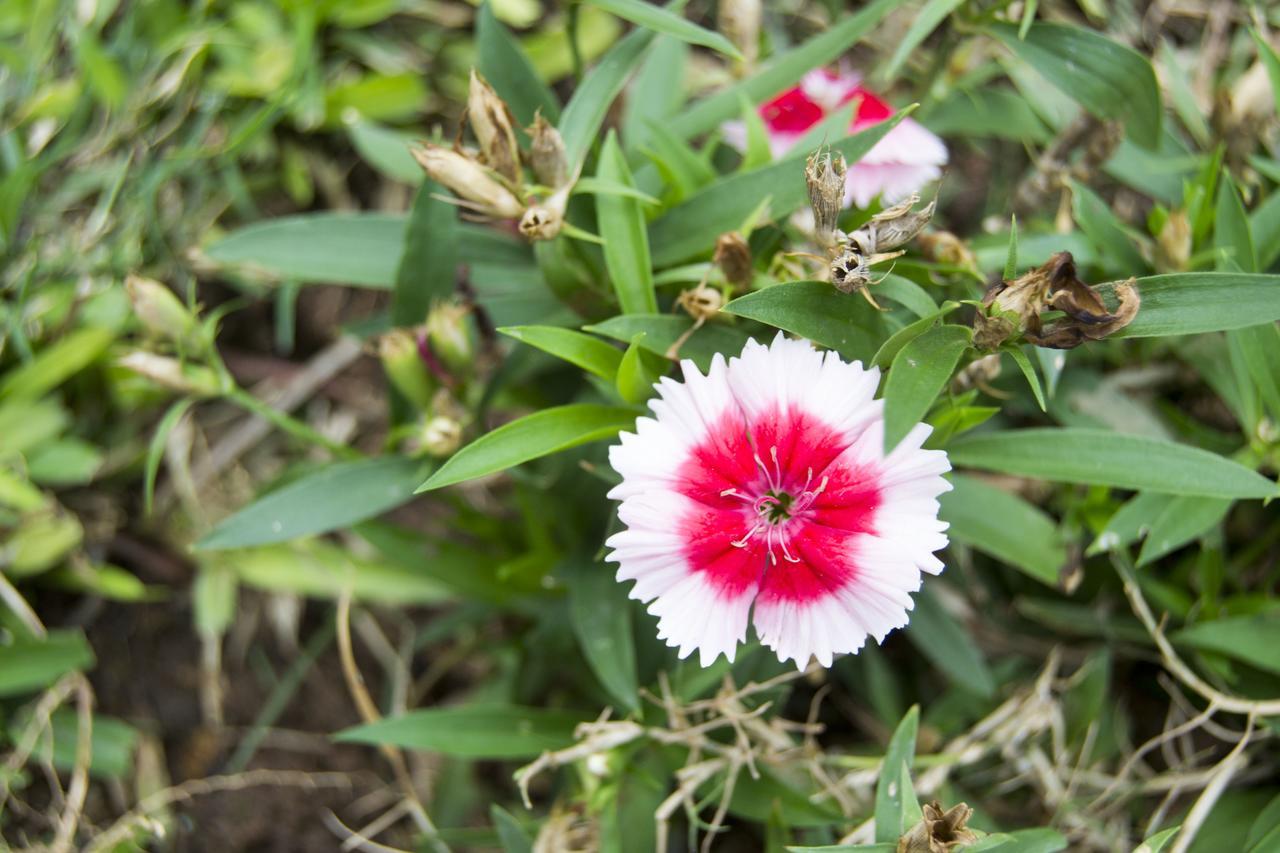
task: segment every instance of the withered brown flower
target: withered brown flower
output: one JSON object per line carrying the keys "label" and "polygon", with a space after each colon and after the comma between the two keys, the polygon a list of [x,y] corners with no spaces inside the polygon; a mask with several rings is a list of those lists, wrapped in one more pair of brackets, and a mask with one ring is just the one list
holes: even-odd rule
{"label": "withered brown flower", "polygon": [[[1071,349],[1087,341],[1101,339],[1130,324],[1140,308],[1140,297],[1133,279],[1116,285],[1114,289],[1119,304],[1114,312],[1109,310],[1097,291],[1079,279],[1073,257],[1069,252],[1059,252],[1043,265],[1010,282],[1001,281],[990,288],[983,298],[984,311],[975,316],[975,345],[982,349],[995,349],[1020,335],[1026,342],[1048,348]],[[1047,310],[1061,311],[1064,316],[1045,325],[1041,316]]]}
{"label": "withered brown flower", "polygon": [[966,827],[966,823],[973,813],[972,809],[962,802],[944,812],[938,800],[923,806],[921,820],[899,839],[896,853],[948,853],[960,845],[972,843],[977,840],[977,835]]}

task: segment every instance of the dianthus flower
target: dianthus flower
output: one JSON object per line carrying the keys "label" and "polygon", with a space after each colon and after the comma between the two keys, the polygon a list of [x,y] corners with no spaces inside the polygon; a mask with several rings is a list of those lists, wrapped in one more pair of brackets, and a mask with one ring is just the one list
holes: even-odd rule
{"label": "dianthus flower", "polygon": [[664,377],[650,406],[655,417],[644,417],[610,449],[610,463],[623,479],[608,495],[622,501],[618,515],[626,527],[606,542],[620,581],[636,581],[629,596],[649,603],[649,612],[659,617],[659,636],[686,657],[696,648],[705,667],[723,653],[731,662],[751,620],[762,643],[803,668],[812,657],[829,667],[835,654],[857,652],[870,635],[880,643],[888,632],[905,624],[924,571],[936,575],[944,566],[933,553],[948,544],[936,497],[951,487],[941,475],[950,468],[945,452],[921,448],[932,428],[920,423],[886,456],[883,449],[883,402],[874,399],[879,372],[779,334],[769,347],[750,340],[741,355],[727,360],[718,354],[704,376],[690,360],[682,362],[684,383]]}
{"label": "dianthus flower", "polygon": [[[855,164],[849,167],[846,182],[846,201],[865,209],[878,195],[886,205],[900,201],[941,175],[941,169],[948,161],[947,149],[941,139],[909,117],[904,119]],[[828,114],[857,97],[860,102],[850,128],[851,133],[859,132],[892,116],[895,112],[887,103],[860,85],[860,78],[855,74],[818,69],[806,74],[799,85],[780,94],[759,107],[775,160],[789,151],[808,131]],[[732,120],[721,127],[726,141],[740,150],[745,149],[746,138],[745,124]]]}

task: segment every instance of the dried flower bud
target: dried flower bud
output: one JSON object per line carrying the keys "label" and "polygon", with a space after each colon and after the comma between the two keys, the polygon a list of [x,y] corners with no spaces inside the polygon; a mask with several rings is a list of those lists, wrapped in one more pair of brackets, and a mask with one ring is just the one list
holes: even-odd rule
{"label": "dried flower bud", "polygon": [[754,269],[751,252],[748,243],[739,232],[729,232],[721,235],[717,240],[712,260],[720,268],[728,282],[736,287],[747,287],[754,279]]}
{"label": "dried flower bud", "polygon": [[965,825],[974,811],[963,802],[944,812],[937,800],[923,806],[921,820],[899,839],[896,853],[948,853],[958,847],[977,841],[977,835]]}
{"label": "dried flower bud", "polygon": [[421,446],[424,451],[434,457],[446,457],[452,455],[460,446],[463,432],[461,424],[452,417],[444,416],[434,416],[427,420],[423,428],[421,439]]}
{"label": "dried flower bud", "polygon": [[428,143],[411,150],[413,157],[432,179],[445,186],[478,211],[498,218],[515,219],[523,213],[524,208],[514,194],[496,177],[494,173],[466,155],[438,145]]}
{"label": "dried flower bud", "polygon": [[976,258],[965,242],[949,231],[937,231],[921,235],[918,239],[918,244],[923,255],[928,259],[938,263],[973,269],[976,268]]}
{"label": "dried flower bud", "polygon": [[420,354],[418,340],[414,333],[405,329],[393,329],[380,338],[378,344],[379,357],[389,380],[399,393],[417,408],[425,410],[430,406],[436,383]]}
{"label": "dried flower bud", "polygon": [[[1028,342],[1043,347],[1070,349],[1088,340],[1098,340],[1127,325],[1136,315],[1140,306],[1140,296],[1132,280],[1115,286],[1119,307],[1111,313],[1096,291],[1078,279],[1072,255],[1067,252],[1059,252],[1043,265],[1011,282],[1000,282],[989,289],[983,300],[986,310],[975,317],[975,344],[981,349],[993,349],[1020,335]],[[1048,308],[1062,311],[1066,316],[1046,328],[1042,326],[1041,315]]]}
{"label": "dried flower bud", "polygon": [[827,246],[833,242],[839,215],[843,206],[847,168],[843,155],[828,151],[820,150],[809,157],[806,163],[805,174],[810,202],[814,215],[814,231],[817,239]]}
{"label": "dried flower bud", "polygon": [[475,351],[471,328],[470,308],[456,301],[451,300],[436,304],[430,311],[425,326],[426,340],[431,352],[453,376],[466,376],[474,367]]}
{"label": "dried flower bud", "polygon": [[720,311],[725,303],[723,294],[718,290],[705,284],[700,284],[693,288],[682,291],[676,301],[678,305],[697,321],[699,325],[712,318]]}
{"label": "dried flower bud", "polygon": [[1193,238],[1191,224],[1184,210],[1178,209],[1170,212],[1156,239],[1156,260],[1159,270],[1185,270],[1190,258]]}
{"label": "dried flower bud", "polygon": [[907,199],[873,216],[870,221],[850,236],[867,254],[875,254],[894,249],[907,243],[922,231],[932,218],[936,205],[936,199],[919,211],[911,210],[920,197],[913,192]]}
{"label": "dried flower bud", "polygon": [[216,373],[208,367],[184,363],[178,360],[143,351],[134,351],[121,358],[118,363],[122,366],[157,384],[175,391],[200,397],[218,396],[222,390],[222,385]]}
{"label": "dried flower bud", "polygon": [[190,346],[197,343],[197,322],[194,316],[169,288],[159,282],[133,274],[126,276],[125,287],[134,312],[148,332],[178,344]]}
{"label": "dried flower bud", "polygon": [[840,292],[849,293],[865,289],[870,282],[870,272],[868,259],[856,245],[850,244],[832,259],[829,270],[829,276],[832,283]]}
{"label": "dried flower bud", "polygon": [[485,163],[513,184],[518,186],[522,181],[519,150],[509,110],[506,104],[483,78],[472,68],[467,108],[467,119],[479,144]]}
{"label": "dried flower bud", "polygon": [[526,131],[530,137],[530,162],[539,183],[551,189],[560,189],[568,182],[568,169],[564,143],[560,133],[538,111],[535,115],[533,123]]}
{"label": "dried flower bud", "polygon": [[560,232],[564,224],[564,219],[570,188],[567,184],[544,202],[532,204],[524,211],[519,224],[519,230],[529,241],[549,240],[554,239]]}
{"label": "dried flower bud", "polygon": [[761,0],[720,0],[718,11],[718,25],[720,30],[743,56],[743,61],[735,67],[740,71],[748,71],[757,59],[762,18],[763,5]]}

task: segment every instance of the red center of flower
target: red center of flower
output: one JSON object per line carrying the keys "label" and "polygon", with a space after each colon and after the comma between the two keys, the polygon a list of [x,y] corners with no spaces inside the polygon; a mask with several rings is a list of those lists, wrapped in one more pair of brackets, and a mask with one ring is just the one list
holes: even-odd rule
{"label": "red center of flower", "polygon": [[[760,107],[760,114],[770,132],[789,134],[803,133],[821,121],[826,113],[822,106],[808,97],[802,88],[798,86],[780,94]],[[841,104],[847,103],[856,97],[861,99],[850,129],[860,129],[891,117],[894,111],[890,105],[868,90],[859,85],[849,89],[841,98]]]}
{"label": "red center of flower", "polygon": [[724,598],[735,598],[758,586],[760,597],[803,603],[824,597],[857,577],[857,538],[872,531],[881,493],[875,471],[838,459],[847,446],[846,436],[795,408],[766,414],[747,427],[736,412],[724,417],[695,449],[680,470],[680,491],[692,501],[692,508],[677,523],[686,544],[684,556],[694,572],[701,572]]}

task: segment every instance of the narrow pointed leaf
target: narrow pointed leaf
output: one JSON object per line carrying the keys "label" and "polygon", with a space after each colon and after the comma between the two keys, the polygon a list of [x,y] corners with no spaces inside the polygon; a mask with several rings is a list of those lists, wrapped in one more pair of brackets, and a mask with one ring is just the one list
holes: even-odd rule
{"label": "narrow pointed leaf", "polygon": [[419,488],[419,492],[440,488],[503,470],[546,455],[612,436],[634,424],[637,414],[635,410],[594,404],[572,404],[542,410],[509,423],[482,436],[459,451]]}
{"label": "narrow pointed leaf", "polygon": [[558,121],[560,114],[559,106],[553,93],[538,74],[513,35],[494,15],[491,2],[484,2],[477,13],[476,30],[476,61],[480,72],[504,101],[522,127],[532,123],[536,111],[540,109],[543,117],[554,124]]}
{"label": "narrow pointed leaf", "polygon": [[890,452],[924,416],[951,377],[961,356],[972,342],[971,328],[954,325],[941,325],[928,330],[905,346],[893,360],[884,389],[885,409],[884,444],[885,452]]}
{"label": "narrow pointed leaf", "polygon": [[[656,313],[657,305],[652,274],[649,244],[641,202],[633,198],[616,195],[600,195],[596,201],[599,229],[605,242],[604,251],[606,265],[623,313]],[[597,176],[600,180],[634,188],[633,180],[615,133],[610,132],[601,151]]]}
{"label": "narrow pointed leaf", "polygon": [[385,745],[469,758],[498,759],[535,758],[543,752],[563,748],[573,743],[573,729],[587,717],[573,712],[505,705],[482,704],[441,708],[422,709],[342,731],[333,736],[337,741]]}
{"label": "narrow pointed leaf", "polygon": [[948,537],[1005,562],[1047,586],[1058,587],[1060,570],[1067,564],[1067,554],[1053,518],[1018,496],[973,477],[953,473],[950,477],[953,488],[939,497],[941,519],[948,522]]}
{"label": "narrow pointed leaf", "polygon": [[344,528],[378,515],[411,499],[424,474],[424,463],[395,455],[380,458],[334,463],[258,499],[221,522],[195,546],[202,550],[216,550],[274,543]]}
{"label": "narrow pointed leaf", "polygon": [[883,317],[859,295],[841,293],[827,282],[803,281],[776,285],[735,299],[723,308],[728,313],[755,320],[809,339],[816,343],[836,350],[848,359],[869,362],[883,336]]}
{"label": "narrow pointed leaf", "polygon": [[1232,498],[1269,498],[1280,495],[1280,487],[1260,474],[1226,458],[1198,448],[1141,436],[1087,428],[1036,428],[961,436],[947,446],[953,466],[976,468],[1041,479],[1174,494]]}
{"label": "narrow pointed leaf", "polygon": [[880,842],[895,842],[909,827],[905,826],[904,792],[900,783],[901,768],[913,764],[919,720],[919,706],[912,706],[897,726],[889,742],[880,771],[875,798],[875,841]]}
{"label": "narrow pointed leaf", "polygon": [[623,355],[618,349],[594,337],[574,330],[548,326],[517,326],[500,328],[499,332],[578,366],[610,382],[614,380]]}
{"label": "narrow pointed leaf", "polygon": [[558,127],[564,142],[569,175],[576,174],[599,130],[614,100],[621,91],[632,71],[637,67],[654,35],[653,31],[637,29],[615,44],[585,77],[564,109]]}
{"label": "narrow pointed leaf", "polygon": [[622,18],[647,29],[676,38],[687,43],[707,47],[734,58],[742,58],[738,49],[722,34],[708,30],[684,18],[677,12],[640,0],[586,0],[592,4]]}

